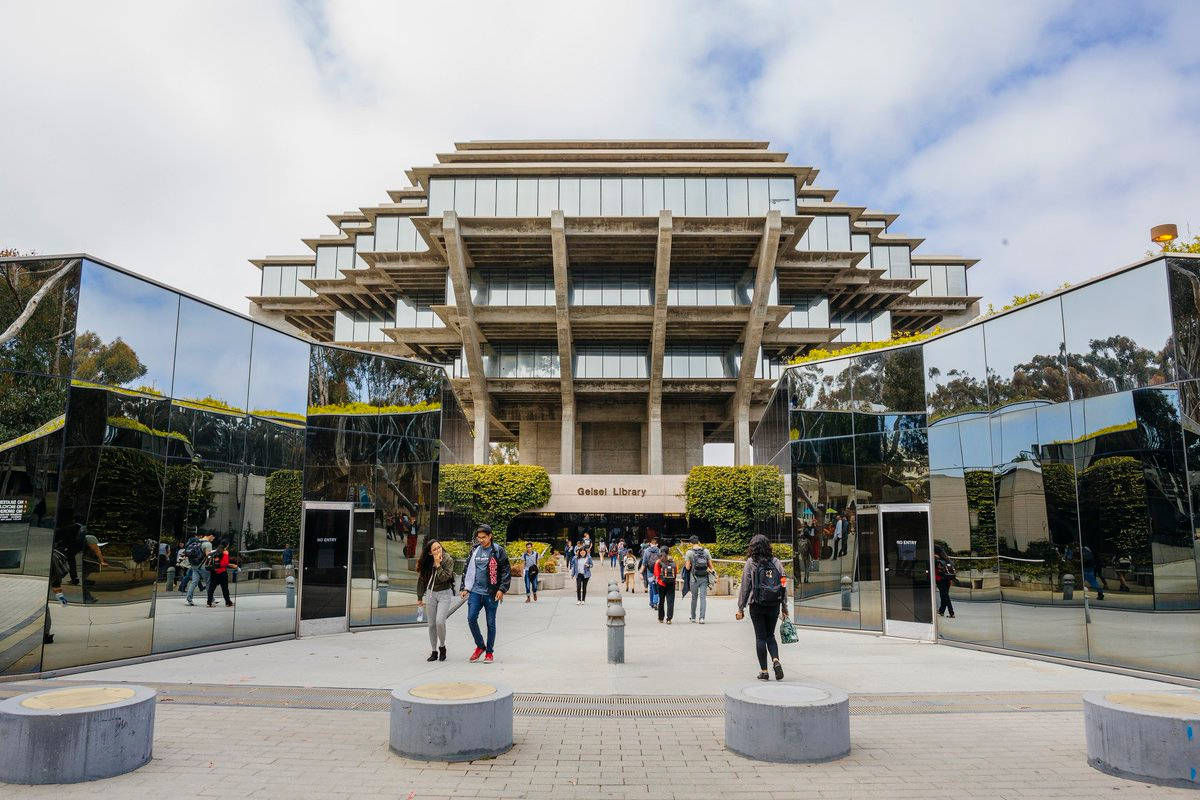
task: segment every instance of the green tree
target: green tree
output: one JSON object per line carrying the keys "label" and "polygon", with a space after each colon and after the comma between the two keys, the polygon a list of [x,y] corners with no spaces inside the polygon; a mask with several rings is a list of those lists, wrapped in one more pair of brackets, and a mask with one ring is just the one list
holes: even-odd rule
{"label": "green tree", "polygon": [[76,336],[74,356],[75,376],[81,380],[113,386],[123,386],[146,374],[147,368],[140,360],[134,350],[119,337],[106,345],[94,331],[85,331]]}
{"label": "green tree", "polygon": [[212,485],[213,472],[193,463],[183,463],[167,466],[163,502],[163,522],[166,534],[181,537],[194,533],[209,517],[214,508]]}
{"label": "green tree", "polygon": [[493,442],[489,444],[489,464],[519,464],[519,451],[516,443],[506,442]]}
{"label": "green tree", "polygon": [[[69,260],[19,261],[0,263],[0,367],[21,371],[63,374],[66,370],[74,324],[74,299],[77,293],[78,259]],[[13,250],[0,250],[0,258],[21,255]]]}
{"label": "green tree", "polygon": [[[1196,235],[1191,240],[1177,239],[1170,243],[1162,249],[1161,253],[1191,253],[1200,254],[1200,235]],[[1148,251],[1147,255],[1158,255],[1158,252]]]}

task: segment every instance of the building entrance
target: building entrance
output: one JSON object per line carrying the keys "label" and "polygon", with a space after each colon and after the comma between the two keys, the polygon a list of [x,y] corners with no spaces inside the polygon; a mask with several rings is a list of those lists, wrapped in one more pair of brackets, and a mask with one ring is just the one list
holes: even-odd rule
{"label": "building entrance", "polygon": [[[933,639],[933,589],[929,508],[927,504],[878,505],[879,552],[882,563],[884,634],[921,639]],[[860,515],[869,510],[862,509]]]}
{"label": "building entrance", "polygon": [[509,525],[508,539],[525,539],[548,542],[561,552],[568,542],[578,543],[587,535],[596,546],[602,541],[613,543],[623,539],[629,544],[641,544],[652,535],[657,536],[660,542],[672,544],[683,541],[693,533],[705,541],[711,541],[711,528],[705,524],[689,523],[684,515],[662,514],[560,513],[556,514],[527,514],[519,516]]}
{"label": "building entrance", "polygon": [[300,634],[346,629],[348,613],[348,573],[353,505],[349,503],[305,502],[301,557],[300,614]]}

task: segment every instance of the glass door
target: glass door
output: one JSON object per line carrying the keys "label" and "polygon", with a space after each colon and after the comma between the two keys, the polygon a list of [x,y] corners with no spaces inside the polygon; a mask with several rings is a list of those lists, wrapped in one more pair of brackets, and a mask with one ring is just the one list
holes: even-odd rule
{"label": "glass door", "polygon": [[883,563],[884,597],[884,630],[886,634],[911,638],[933,639],[933,588],[928,505],[899,505],[894,506],[880,506],[880,546]]}
{"label": "glass door", "polygon": [[301,556],[300,629],[301,635],[345,630],[347,626],[347,599],[349,556],[351,537],[351,521],[353,506],[349,503],[306,503],[304,511],[304,529]]}

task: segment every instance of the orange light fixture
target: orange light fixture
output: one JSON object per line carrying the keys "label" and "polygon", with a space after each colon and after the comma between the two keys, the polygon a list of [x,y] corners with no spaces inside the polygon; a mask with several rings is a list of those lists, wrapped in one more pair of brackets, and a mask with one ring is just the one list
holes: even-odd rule
{"label": "orange light fixture", "polygon": [[1150,233],[1151,241],[1164,247],[1168,246],[1171,242],[1178,238],[1178,232],[1176,224],[1163,224],[1152,227]]}

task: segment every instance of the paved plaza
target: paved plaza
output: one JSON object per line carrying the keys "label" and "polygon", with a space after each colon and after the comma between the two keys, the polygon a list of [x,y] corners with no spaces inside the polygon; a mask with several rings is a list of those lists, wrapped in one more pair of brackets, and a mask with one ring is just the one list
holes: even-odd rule
{"label": "paved plaza", "polygon": [[[579,607],[568,591],[545,592],[536,605],[514,595],[501,606],[496,665],[468,664],[469,643],[464,608],[451,618],[448,662],[429,664],[426,630],[407,628],[309,638],[187,656],[58,678],[50,683],[99,680],[147,683],[161,690],[153,762],[133,773],[96,784],[19,788],[13,796],[27,798],[169,796],[289,798],[392,798],[424,800],[441,797],[586,798],[962,798],[1097,797],[1119,791],[1125,797],[1190,797],[1193,793],[1109,777],[1085,765],[1081,696],[1084,691],[1168,688],[1168,684],[1006,655],[850,633],[802,629],[799,643],[782,647],[788,679],[815,679],[841,686],[851,694],[852,753],[845,760],[813,766],[765,765],[725,751],[720,696],[724,686],[756,675],[751,625],[733,620],[734,600],[711,597],[707,625],[688,624],[686,604],[678,597],[674,625],[659,624],[644,594],[626,595],[628,664],[606,665],[604,591],[609,574],[598,569],[587,605]],[[497,759],[453,765],[411,762],[388,751],[387,688],[420,678],[498,680],[515,688],[515,749]],[[0,695],[11,695],[37,682],[0,684]]]}

